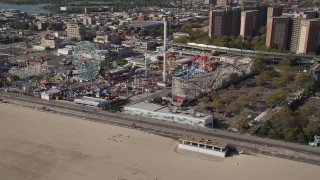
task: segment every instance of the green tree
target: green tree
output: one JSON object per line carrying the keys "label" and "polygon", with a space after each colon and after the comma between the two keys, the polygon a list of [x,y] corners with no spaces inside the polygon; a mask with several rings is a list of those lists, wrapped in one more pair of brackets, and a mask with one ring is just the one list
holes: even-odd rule
{"label": "green tree", "polygon": [[206,96],[202,97],[200,100],[200,102],[205,103],[207,103],[211,100],[210,97]]}
{"label": "green tree", "polygon": [[251,67],[251,70],[250,68],[251,73],[260,73],[266,69],[266,65],[261,59],[259,56],[256,56],[254,59],[254,61]]}
{"label": "green tree", "polygon": [[248,127],[248,123],[251,119],[249,117],[250,114],[247,112],[242,112],[234,122],[238,131],[241,133],[245,132],[246,131]]}
{"label": "green tree", "polygon": [[69,40],[74,41],[78,41],[78,38],[77,37],[73,37]]}
{"label": "green tree", "polygon": [[313,111],[313,107],[307,104],[303,104],[305,105],[300,106],[298,112],[299,110],[299,114],[304,118],[306,118],[311,115],[312,115]]}
{"label": "green tree", "polygon": [[285,140],[292,141],[292,142],[296,140],[297,135],[298,131],[297,128],[284,128],[282,132],[285,139]]}
{"label": "green tree", "polygon": [[267,136],[269,132],[270,128],[270,124],[268,120],[267,122],[264,123],[261,127],[258,133],[258,135],[263,136]]}
{"label": "green tree", "polygon": [[33,31],[38,31],[38,26],[36,24],[33,24],[28,28]]}
{"label": "green tree", "polygon": [[267,105],[271,107],[275,105],[284,99],[285,99],[286,95],[287,97],[288,91],[285,89],[278,89],[276,92],[265,97],[265,101]]}
{"label": "green tree", "polygon": [[297,137],[297,142],[300,143],[306,143],[306,139],[307,139],[304,133],[302,132],[300,132]]}
{"label": "green tree", "polygon": [[1,74],[0,75],[0,87],[4,85],[5,85],[6,81],[7,83],[6,77]]}
{"label": "green tree", "polygon": [[313,138],[314,135],[318,135],[320,132],[317,122],[310,120],[309,121],[307,127],[304,128],[303,131],[306,136],[310,138]]}
{"label": "green tree", "polygon": [[126,59],[122,58],[117,58],[115,61],[117,65],[122,66],[128,63],[128,61]]}
{"label": "green tree", "polygon": [[255,77],[253,81],[255,82],[255,84],[259,86],[264,84],[265,82],[266,84],[266,80],[267,80],[265,75],[264,74],[263,72],[262,74],[260,74],[256,76]]}
{"label": "green tree", "polygon": [[308,75],[304,73],[300,74],[299,74],[291,84],[291,87],[292,91],[296,91],[301,88],[303,87],[303,85],[307,83],[308,79]]}
{"label": "green tree", "polygon": [[289,66],[295,65],[296,63],[296,62],[295,58],[294,58],[292,53],[286,53],[282,58],[280,63],[279,64],[279,65],[284,67]]}

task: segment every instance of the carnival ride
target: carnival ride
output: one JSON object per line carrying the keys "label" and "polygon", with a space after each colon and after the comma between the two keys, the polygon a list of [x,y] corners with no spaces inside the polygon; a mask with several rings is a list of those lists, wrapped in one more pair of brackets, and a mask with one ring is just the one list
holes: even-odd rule
{"label": "carnival ride", "polygon": [[[204,73],[212,71],[215,69],[211,61],[210,62],[211,58],[209,60],[209,57],[202,55],[195,55],[192,60],[191,66],[190,66],[186,68],[183,67],[178,71],[174,73],[174,77],[179,77],[183,80],[186,80],[192,76],[192,75]],[[186,63],[188,63],[187,60]]]}
{"label": "carnival ride", "polygon": [[75,48],[73,58],[73,63],[75,67],[79,72],[79,76],[88,80],[92,80],[93,79],[98,75],[100,68],[101,58],[100,54],[96,51],[94,45],[91,43],[87,41],[83,41],[78,43]]}
{"label": "carnival ride", "polygon": [[225,85],[231,81],[231,74],[236,74],[240,77],[243,77],[249,74],[253,61],[251,58],[241,57],[233,57],[231,58],[221,58],[220,62],[221,66],[218,67],[215,71],[210,80],[205,88],[206,89],[215,89],[223,87]]}
{"label": "carnival ride", "polygon": [[218,59],[211,59],[211,60],[204,58],[194,58],[192,65],[185,70],[180,72],[184,73],[183,74],[174,78],[172,82],[172,94],[178,96],[186,98],[195,98],[202,93],[206,93],[211,91],[222,87],[229,84],[232,80],[232,74],[235,74],[239,77],[244,77],[250,74],[251,66],[253,62],[252,58],[233,56],[234,57],[227,56],[229,57],[221,57]]}

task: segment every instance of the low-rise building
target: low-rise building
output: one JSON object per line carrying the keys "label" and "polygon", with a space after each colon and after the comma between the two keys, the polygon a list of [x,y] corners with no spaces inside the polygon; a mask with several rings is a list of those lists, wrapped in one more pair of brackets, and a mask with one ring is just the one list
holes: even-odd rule
{"label": "low-rise building", "polygon": [[213,123],[213,116],[200,113],[192,112],[171,112],[171,110],[167,107],[155,104],[143,102],[139,102],[141,103],[134,104],[127,106],[124,107],[126,113],[128,113],[136,115],[149,117],[164,120],[170,121],[187,124],[201,126],[205,126],[210,124]]}
{"label": "low-rise building", "polygon": [[112,44],[116,44],[120,43],[120,37],[118,33],[109,33],[105,34],[97,34],[95,39],[94,37],[94,42],[110,42]]}
{"label": "low-rise building", "polygon": [[98,107],[104,107],[108,105],[109,104],[107,100],[99,98],[87,97],[81,97],[83,98],[78,98],[74,99],[74,103],[79,104],[91,106]]}
{"label": "low-rise building", "polygon": [[60,90],[56,88],[52,88],[48,90],[40,93],[42,99],[51,100],[55,98],[60,98]]}
{"label": "low-rise building", "polygon": [[57,38],[41,38],[41,39],[40,41],[42,46],[49,47],[53,49],[57,48],[56,47],[61,45],[61,39]]}
{"label": "low-rise building", "polygon": [[67,33],[67,37],[72,38],[77,38],[78,40],[82,40],[85,34],[85,30],[84,26],[76,23],[71,23],[67,24],[67,30],[66,28]]}
{"label": "low-rise building", "polygon": [[207,139],[204,138],[187,135],[183,134],[179,139],[179,143],[178,148],[185,150],[193,151],[205,154],[207,154],[222,157],[226,157],[228,150],[228,143],[215,140]]}

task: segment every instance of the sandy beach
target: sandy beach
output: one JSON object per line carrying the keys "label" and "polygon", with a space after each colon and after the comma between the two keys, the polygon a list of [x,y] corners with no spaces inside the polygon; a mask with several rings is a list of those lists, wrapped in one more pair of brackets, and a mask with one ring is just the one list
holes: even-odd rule
{"label": "sandy beach", "polygon": [[58,180],[117,180],[121,179],[134,180],[188,180],[231,179],[244,180],[251,179],[268,180],[272,179],[291,180],[311,180],[318,179],[320,167],[293,161],[265,156],[256,156],[242,155],[225,158],[210,158],[193,154],[186,154],[176,150],[177,142],[174,140],[134,130],[106,125],[48,113],[13,106],[0,103],[0,180],[41,180],[45,179]]}

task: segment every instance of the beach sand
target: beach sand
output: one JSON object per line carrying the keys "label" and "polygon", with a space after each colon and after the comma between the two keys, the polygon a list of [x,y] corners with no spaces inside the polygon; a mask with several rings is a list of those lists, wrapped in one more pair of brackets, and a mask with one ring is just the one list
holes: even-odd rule
{"label": "beach sand", "polygon": [[241,155],[225,158],[210,158],[193,154],[180,153],[176,149],[178,143],[174,140],[134,130],[102,124],[87,121],[8,105],[0,104],[0,180],[36,180],[40,179],[69,180],[117,180],[121,179],[134,180],[205,180],[213,179],[226,180],[231,179],[244,180],[251,179],[268,180],[272,179],[291,180],[311,180],[318,179],[320,167],[288,160],[265,156],[257,156]]}

